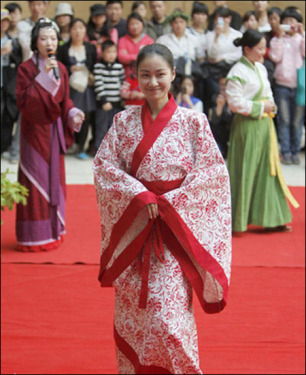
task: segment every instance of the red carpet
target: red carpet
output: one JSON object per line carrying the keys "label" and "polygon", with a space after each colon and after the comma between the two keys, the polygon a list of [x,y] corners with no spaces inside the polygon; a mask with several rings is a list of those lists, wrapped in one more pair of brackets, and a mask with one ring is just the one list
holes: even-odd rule
{"label": "red carpet", "polygon": [[[1,328],[2,342],[2,374],[116,374],[115,349],[112,332],[114,300],[112,288],[100,288],[96,280],[99,267],[83,265],[73,266],[3,264],[2,269],[2,324]],[[195,313],[198,326],[198,330],[201,364],[204,373],[217,374],[305,374],[305,367],[304,276],[304,269],[279,268],[234,267],[229,299],[229,304],[221,314],[213,315],[204,315],[195,297]]]}
{"label": "red carpet", "polygon": [[[24,253],[15,251],[15,211],[5,211],[2,215],[3,220],[1,242],[2,263],[38,263],[71,264],[79,263],[92,264],[98,264],[100,251],[100,233],[99,218],[94,187],[93,185],[67,185],[67,234],[64,242],[59,249],[50,252],[40,253]],[[255,227],[239,238],[233,238],[233,265],[264,266],[279,266],[298,267],[305,263],[305,253],[303,245],[305,241],[305,187],[294,187],[290,189],[300,204],[300,208],[292,209],[293,215],[293,231],[289,233],[273,233],[265,234],[258,232]]]}
{"label": "red carpet", "polygon": [[[100,288],[97,280],[98,272],[100,231],[98,213],[93,185],[78,186],[68,186],[67,217],[67,233],[64,244],[57,250],[46,253],[21,253],[14,250],[15,243],[14,226],[15,213],[8,211],[1,215],[3,219],[1,245],[2,262],[1,269],[2,292],[1,297],[1,374],[116,374],[115,349],[112,331],[114,302],[112,288]],[[305,247],[305,187],[291,189],[302,206],[297,210],[293,210],[293,233],[264,234],[253,228],[241,237],[233,239],[233,268],[228,307],[220,315],[204,315],[195,297],[195,313],[198,327],[201,367],[205,374],[305,374],[305,270],[304,265]]]}

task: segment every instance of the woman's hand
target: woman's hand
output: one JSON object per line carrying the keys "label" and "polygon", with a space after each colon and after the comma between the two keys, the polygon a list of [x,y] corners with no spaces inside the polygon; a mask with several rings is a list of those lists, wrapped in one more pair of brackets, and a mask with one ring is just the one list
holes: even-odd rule
{"label": "woman's hand", "polygon": [[73,118],[73,121],[74,125],[78,127],[81,126],[85,119],[85,115],[83,111],[78,112]]}
{"label": "woman's hand", "polygon": [[55,57],[50,57],[45,60],[45,69],[46,73],[49,73],[53,68],[57,68],[58,67],[58,63]]}
{"label": "woman's hand", "polygon": [[149,217],[152,221],[153,220],[157,218],[159,216],[158,205],[154,203],[150,204],[149,204],[145,206],[146,209]]}
{"label": "woman's hand", "polygon": [[264,112],[267,113],[276,112],[276,106],[274,102],[270,100],[269,100],[265,102],[264,107]]}

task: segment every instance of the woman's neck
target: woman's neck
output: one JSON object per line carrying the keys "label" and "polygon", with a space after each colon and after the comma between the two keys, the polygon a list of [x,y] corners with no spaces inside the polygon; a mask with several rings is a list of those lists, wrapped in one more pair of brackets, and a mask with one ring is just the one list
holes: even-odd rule
{"label": "woman's neck", "polygon": [[72,40],[71,42],[71,46],[77,48],[83,46],[84,40],[83,42],[83,38],[82,40]]}
{"label": "woman's neck", "polygon": [[1,30],[1,39],[3,39],[5,37],[6,33],[6,32]]}
{"label": "woman's neck", "polygon": [[69,33],[69,25],[70,24],[66,25],[62,27],[61,26],[60,32],[61,34],[65,34]]}
{"label": "woman's neck", "polygon": [[255,65],[255,61],[253,61],[250,57],[245,54],[244,53],[244,58],[253,65]]}
{"label": "woman's neck", "polygon": [[142,33],[134,36],[130,35],[132,39],[134,42],[138,42],[141,38],[142,37]]}
{"label": "woman's neck", "polygon": [[162,100],[150,102],[148,100],[148,104],[150,109],[152,120],[154,120],[158,115],[164,107],[165,107],[169,100],[168,95],[167,96],[167,97],[160,99]]}
{"label": "woman's neck", "polygon": [[192,26],[194,30],[195,30],[200,33],[204,33],[205,31],[205,27],[200,25],[195,25],[193,24]]}

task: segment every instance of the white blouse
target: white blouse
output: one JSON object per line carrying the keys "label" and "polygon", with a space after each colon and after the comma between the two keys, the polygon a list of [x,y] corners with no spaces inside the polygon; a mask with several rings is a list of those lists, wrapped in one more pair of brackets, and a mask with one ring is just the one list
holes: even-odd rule
{"label": "white blouse", "polygon": [[226,96],[229,107],[232,112],[256,118],[260,118],[263,114],[264,110],[264,105],[263,101],[268,99],[274,101],[272,92],[266,69],[264,65],[258,62],[252,64],[244,55],[232,68],[227,75]]}
{"label": "white blouse", "polygon": [[215,38],[216,34],[214,30],[206,34],[206,41],[208,58],[219,60],[225,60],[229,64],[233,64],[241,58],[242,54],[242,47],[237,47],[232,43],[235,39],[242,36],[242,33],[230,27],[230,32],[227,34],[221,34],[218,39],[216,43]]}
{"label": "white blouse", "polygon": [[202,57],[203,55],[200,50],[201,48],[198,43],[198,38],[186,30],[184,35],[179,39],[177,37],[173,32],[163,35],[156,40],[156,42],[164,45],[168,47],[172,53],[175,60],[179,58],[179,57],[183,57],[188,58],[194,61],[198,58]]}

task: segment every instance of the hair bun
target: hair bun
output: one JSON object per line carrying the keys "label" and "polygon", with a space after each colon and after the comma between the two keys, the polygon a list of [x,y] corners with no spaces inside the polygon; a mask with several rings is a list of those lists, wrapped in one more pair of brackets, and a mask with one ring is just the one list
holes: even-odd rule
{"label": "hair bun", "polygon": [[242,39],[243,38],[240,37],[236,38],[233,42],[233,44],[237,47],[242,46]]}

